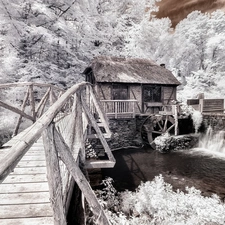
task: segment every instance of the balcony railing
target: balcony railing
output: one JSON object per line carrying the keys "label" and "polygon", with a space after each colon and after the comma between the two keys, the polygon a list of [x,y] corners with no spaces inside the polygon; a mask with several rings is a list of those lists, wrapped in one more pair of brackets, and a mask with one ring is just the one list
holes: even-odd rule
{"label": "balcony railing", "polygon": [[101,100],[103,107],[104,110],[108,117],[119,118],[134,118],[135,116],[135,105],[137,101],[138,100],[133,99],[131,100]]}

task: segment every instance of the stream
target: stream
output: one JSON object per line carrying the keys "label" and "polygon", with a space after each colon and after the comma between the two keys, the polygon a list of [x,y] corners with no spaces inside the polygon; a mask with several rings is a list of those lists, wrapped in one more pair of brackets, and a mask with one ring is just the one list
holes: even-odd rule
{"label": "stream", "polygon": [[118,191],[122,191],[126,189],[134,191],[142,181],[151,181],[156,176],[162,173],[164,180],[172,185],[174,190],[180,189],[181,191],[185,191],[186,186],[191,187],[193,186],[202,191],[203,196],[210,196],[214,193],[220,196],[223,201],[225,200],[225,156],[224,133],[222,132],[214,134],[212,130],[209,129],[204,137],[202,137],[197,148],[172,152],[168,154],[163,154],[149,148],[148,147],[140,149],[129,149],[114,151],[113,153],[117,162],[114,168],[110,169],[102,169],[102,177],[112,177],[114,180],[114,186]]}

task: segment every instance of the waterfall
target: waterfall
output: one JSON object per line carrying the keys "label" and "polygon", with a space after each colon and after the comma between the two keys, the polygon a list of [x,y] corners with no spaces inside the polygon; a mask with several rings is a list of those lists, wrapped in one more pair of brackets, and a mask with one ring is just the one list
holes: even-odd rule
{"label": "waterfall", "polygon": [[225,131],[222,131],[214,132],[212,128],[210,126],[207,130],[206,134],[201,138],[199,142],[199,146],[198,147],[203,149],[208,150],[212,152],[224,153],[225,155],[225,138],[224,140],[225,135]]}

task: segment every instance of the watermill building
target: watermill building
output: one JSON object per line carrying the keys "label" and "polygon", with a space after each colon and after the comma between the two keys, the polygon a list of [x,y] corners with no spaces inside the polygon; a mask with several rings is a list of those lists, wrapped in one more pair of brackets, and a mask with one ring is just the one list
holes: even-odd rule
{"label": "watermill building", "polygon": [[[168,121],[171,121],[171,125],[175,126],[174,118],[170,119],[168,118],[174,114],[172,105],[174,105],[176,101],[177,87],[180,83],[171,72],[162,65],[158,65],[151,60],[141,59],[109,57],[102,56],[94,59],[90,66],[85,69],[84,73],[87,81],[93,84],[96,92],[103,105],[104,110],[109,118],[119,119],[138,118],[145,118],[151,115],[160,115],[160,119],[167,123],[163,129],[166,131],[168,127]],[[136,130],[140,129],[137,121],[136,120]],[[120,119],[121,126],[126,126],[126,122],[122,123]],[[115,126],[117,130],[119,126]],[[161,118],[163,114],[165,117]]]}

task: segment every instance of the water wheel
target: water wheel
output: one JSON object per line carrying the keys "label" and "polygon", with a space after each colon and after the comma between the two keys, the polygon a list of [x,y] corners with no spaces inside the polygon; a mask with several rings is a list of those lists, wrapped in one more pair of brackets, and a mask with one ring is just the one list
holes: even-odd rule
{"label": "water wheel", "polygon": [[145,144],[149,144],[151,147],[155,148],[154,139],[157,137],[166,133],[168,133],[172,135],[175,135],[175,120],[173,116],[169,115],[152,115],[148,117],[147,117],[145,121],[143,123],[141,129],[141,133],[143,141]]}

